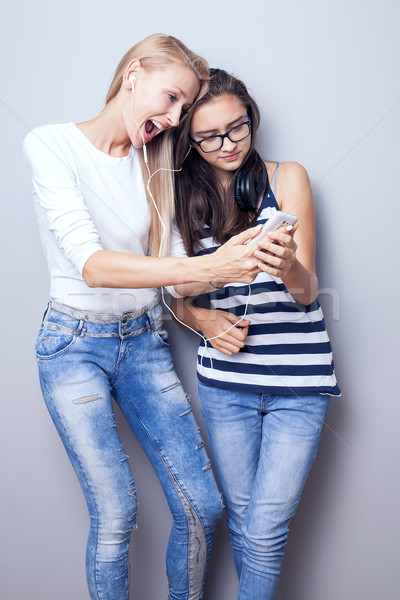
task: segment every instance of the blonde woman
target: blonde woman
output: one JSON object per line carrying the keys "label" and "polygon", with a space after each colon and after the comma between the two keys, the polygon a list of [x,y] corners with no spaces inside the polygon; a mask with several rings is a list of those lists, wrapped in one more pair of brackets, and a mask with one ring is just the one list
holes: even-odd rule
{"label": "blonde woman", "polygon": [[168,229],[173,210],[173,175],[171,169],[171,132],[183,114],[207,89],[209,71],[205,62],[173,37],[156,33],[133,46],[120,61],[102,112],[89,122],[42,126],[27,135],[23,148],[32,179],[41,239],[50,272],[50,298],[37,339],[36,352],[43,397],[82,486],[91,519],[87,550],[87,581],[92,600],[125,600],[129,598],[128,553],[131,531],[135,528],[137,505],[135,487],[130,468],[115,425],[112,396],[118,404],[157,473],[172,512],[173,524],[167,551],[167,568],[170,600],[200,599],[215,526],[221,511],[220,497],[188,400],[175,373],[162,320],[157,287],[178,282],[252,280],[257,273],[256,261],[243,243],[252,233],[236,237],[213,256],[184,259],[160,258],[168,244]]}

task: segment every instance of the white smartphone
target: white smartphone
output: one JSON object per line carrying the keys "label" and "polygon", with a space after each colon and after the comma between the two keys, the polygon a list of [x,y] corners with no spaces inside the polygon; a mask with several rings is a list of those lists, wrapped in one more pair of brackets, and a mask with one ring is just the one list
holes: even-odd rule
{"label": "white smartphone", "polygon": [[277,210],[266,222],[263,226],[259,234],[247,242],[245,243],[252,244],[256,242],[265,236],[267,232],[277,229],[282,226],[293,226],[297,220],[297,216]]}

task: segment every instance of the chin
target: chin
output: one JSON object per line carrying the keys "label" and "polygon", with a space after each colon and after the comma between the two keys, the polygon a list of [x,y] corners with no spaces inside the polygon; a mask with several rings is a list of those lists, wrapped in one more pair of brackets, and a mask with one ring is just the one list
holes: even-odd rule
{"label": "chin", "polygon": [[223,170],[231,172],[238,170],[242,166],[243,162],[241,159],[236,160],[236,161],[228,163],[223,163],[223,165],[221,167]]}

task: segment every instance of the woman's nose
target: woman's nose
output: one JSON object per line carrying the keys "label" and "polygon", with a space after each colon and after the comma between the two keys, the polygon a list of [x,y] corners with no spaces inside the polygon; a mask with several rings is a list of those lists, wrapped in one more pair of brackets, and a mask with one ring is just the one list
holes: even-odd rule
{"label": "woman's nose", "polygon": [[231,141],[229,137],[227,136],[223,138],[223,141],[221,149],[224,149],[229,151],[233,149],[235,147],[236,143]]}
{"label": "woman's nose", "polygon": [[181,112],[181,108],[179,107],[175,107],[175,108],[171,110],[168,114],[167,118],[170,125],[173,127],[177,126],[179,123]]}

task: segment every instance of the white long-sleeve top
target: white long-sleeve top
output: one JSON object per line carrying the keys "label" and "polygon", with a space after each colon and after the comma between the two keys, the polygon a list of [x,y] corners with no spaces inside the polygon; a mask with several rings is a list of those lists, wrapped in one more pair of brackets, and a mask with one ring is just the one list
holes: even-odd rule
{"label": "white long-sleeve top", "polygon": [[33,181],[33,197],[39,225],[40,235],[50,274],[50,297],[67,305],[90,311],[119,314],[127,310],[142,308],[156,297],[158,292],[155,288],[135,289],[89,288],[81,275],[85,263],[94,252],[104,249],[140,255],[148,255],[150,216],[138,155],[132,145],[127,157],[113,157],[98,150],[73,122],[65,124],[49,125],[36,128],[27,135],[24,141],[24,154]]}

